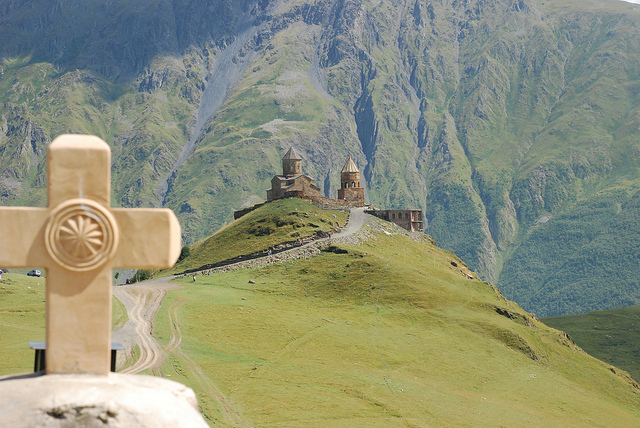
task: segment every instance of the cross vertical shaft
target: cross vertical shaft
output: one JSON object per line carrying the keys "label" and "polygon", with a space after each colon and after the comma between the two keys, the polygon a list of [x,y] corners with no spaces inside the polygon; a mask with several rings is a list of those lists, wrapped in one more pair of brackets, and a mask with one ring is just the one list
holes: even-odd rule
{"label": "cross vertical shaft", "polygon": [[[51,244],[57,263],[49,264],[47,275],[47,350],[46,367],[47,373],[88,373],[107,374],[110,366],[110,352],[112,304],[110,250],[106,251],[103,245],[107,233],[114,233],[117,241],[118,229],[109,231],[104,225],[110,220],[97,215],[101,207],[110,207],[110,148],[96,137],[72,136],[51,143],[48,152],[48,194],[49,208],[53,210],[71,200],[79,201],[67,209],[57,210],[63,214],[49,219],[49,227],[59,229],[53,240],[58,239],[58,243]],[[96,206],[83,206],[83,201],[94,201]],[[103,252],[102,257],[92,258],[94,251]],[[96,268],[88,263],[95,263]]]}
{"label": "cross vertical shaft", "polygon": [[47,333],[46,374],[86,373],[107,375],[110,369],[111,314],[112,303],[111,276],[113,268],[167,268],[172,266],[179,256],[181,239],[179,223],[170,209],[110,209],[110,147],[96,136],[65,135],[55,139],[48,147],[48,208],[0,207],[0,265],[8,267],[47,267]]}

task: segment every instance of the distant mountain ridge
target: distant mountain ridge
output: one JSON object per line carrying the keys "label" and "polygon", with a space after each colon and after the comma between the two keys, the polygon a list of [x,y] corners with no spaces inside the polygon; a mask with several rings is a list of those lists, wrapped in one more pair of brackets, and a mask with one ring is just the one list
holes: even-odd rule
{"label": "distant mountain ridge", "polygon": [[350,154],[362,171],[369,201],[383,208],[423,208],[426,232],[528,310],[544,316],[640,304],[640,277],[636,275],[639,252],[640,128],[640,14],[638,6],[618,1],[466,0],[348,1],[344,0],[234,1],[229,0],[97,1],[33,1],[0,1],[0,54],[4,59],[0,69],[0,203],[45,205],[44,146],[56,136],[66,132],[93,133],[105,139],[113,147],[114,204],[126,206],[168,206],[178,214],[188,243],[204,237],[230,219],[232,210],[261,201],[285,150],[292,145],[303,155],[303,169],[319,183],[326,194],[335,198],[342,162]]}

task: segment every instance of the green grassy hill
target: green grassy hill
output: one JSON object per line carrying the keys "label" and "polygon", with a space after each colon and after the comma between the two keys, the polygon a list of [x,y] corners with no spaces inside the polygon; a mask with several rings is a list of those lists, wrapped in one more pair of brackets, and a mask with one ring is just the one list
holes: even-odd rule
{"label": "green grassy hill", "polygon": [[174,274],[236,257],[267,250],[285,242],[290,242],[309,237],[319,232],[333,232],[345,225],[348,213],[343,210],[323,210],[308,202],[295,198],[288,198],[267,203],[255,211],[250,212],[234,222],[229,224],[207,238],[194,244],[190,248],[190,256],[179,262],[166,273]]}
{"label": "green grassy hill", "polygon": [[[626,373],[586,354],[561,332],[548,327],[502,296],[493,285],[468,277],[469,272],[460,259],[421,236],[412,236],[391,224],[376,219],[364,227],[358,243],[337,245],[338,249],[307,259],[294,260],[261,268],[199,276],[194,284],[189,277],[177,281],[184,286],[168,293],[157,316],[153,334],[169,351],[162,374],[195,388],[204,414],[212,426],[228,426],[230,418],[256,426],[614,426],[640,425],[640,389]],[[253,212],[258,220],[261,208]]]}
{"label": "green grassy hill", "polygon": [[604,311],[599,311],[583,314],[552,317],[544,318],[543,321],[550,326],[564,331],[570,335],[573,340],[587,352],[600,359],[628,371],[636,380],[640,378],[640,340],[640,307],[634,306]]}
{"label": "green grassy hill", "polygon": [[[316,256],[262,267],[200,276],[194,284],[188,277],[176,281],[183,286],[168,293],[156,317],[152,333],[168,352],[161,374],[195,389],[203,413],[212,427],[229,425],[322,427],[361,426],[490,426],[637,426],[640,422],[640,389],[627,373],[585,353],[561,332],[546,326],[514,303],[506,300],[495,287],[474,277],[458,257],[435,246],[427,236],[408,233],[390,223],[373,218],[348,244],[337,244]],[[44,338],[44,289],[42,280],[9,273],[1,284],[0,374],[31,371],[33,356],[25,342]],[[273,220],[271,238],[288,239],[293,226],[282,219],[300,219],[291,212],[306,213],[304,224],[319,220],[336,221],[340,212],[318,212],[305,201],[282,201],[280,217],[270,203],[249,214],[254,227]],[[211,242],[230,244],[256,238],[242,218],[216,234]],[[190,257],[213,257],[218,249],[211,245]],[[114,305],[114,323],[125,321],[121,305]],[[244,250],[240,245],[227,253],[233,256]]]}

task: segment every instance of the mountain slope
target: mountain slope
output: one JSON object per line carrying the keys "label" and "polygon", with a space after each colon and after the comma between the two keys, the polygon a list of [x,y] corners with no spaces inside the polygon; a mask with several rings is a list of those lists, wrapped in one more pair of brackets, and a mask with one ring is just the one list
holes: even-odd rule
{"label": "mountain slope", "polygon": [[[561,332],[549,328],[505,298],[491,284],[467,278],[467,271],[457,257],[434,246],[427,238],[410,235],[390,223],[375,219],[363,230],[358,243],[340,245],[309,259],[294,260],[261,268],[198,276],[195,284],[189,276],[179,281],[184,286],[167,294],[154,325],[154,336],[170,350],[162,374],[192,386],[199,393],[201,409],[213,427],[228,424],[231,417],[255,426],[611,426],[635,426],[638,422],[638,388],[629,375],[584,353]],[[263,207],[254,212],[259,219]]]}
{"label": "mountain slope", "polygon": [[[618,1],[464,0],[349,1],[339,0],[272,0],[233,2],[229,0],[110,2],[18,2],[6,0],[0,3],[1,68],[0,73],[0,203],[45,205],[44,145],[61,132],[97,133],[114,148],[114,204],[128,206],[168,206],[178,214],[188,243],[202,238],[231,219],[231,210],[263,200],[271,176],[280,171],[280,157],[291,144],[304,156],[304,171],[316,179],[327,195],[335,197],[341,167],[350,154],[362,170],[369,201],[384,208],[415,207],[425,210],[427,232],[527,309],[544,316],[640,303],[640,279],[617,272],[631,272],[638,257],[634,222],[639,184],[639,154],[640,14],[636,5]],[[61,17],[74,16],[73,26]]]}
{"label": "mountain slope", "polygon": [[636,379],[640,379],[640,368],[637,357],[640,350],[637,339],[640,326],[640,307],[635,306],[604,311],[596,311],[591,313],[544,318],[543,323],[565,331],[586,351],[600,359],[628,371]]}
{"label": "mountain slope", "polygon": [[[567,426],[637,426],[640,419],[638,386],[627,374],[584,353],[563,333],[548,327],[505,298],[488,283],[468,277],[469,272],[458,257],[435,246],[428,237],[407,232],[390,223],[375,218],[348,244],[337,244],[313,258],[293,260],[260,268],[198,276],[195,284],[190,276],[177,281],[183,286],[166,294],[151,331],[167,351],[162,375],[195,388],[203,414],[212,426],[229,426],[231,419],[255,426]],[[44,335],[44,289],[40,281],[12,273],[0,285],[3,317],[0,326],[4,375],[33,369],[25,335]],[[209,237],[220,242],[255,238],[240,220]],[[272,208],[265,205],[252,213],[256,225],[266,224],[275,216]],[[292,225],[282,222],[272,234],[286,239]],[[314,207],[303,201],[289,201],[311,215]],[[209,257],[218,257],[216,248],[208,248]],[[281,220],[286,220],[291,214],[283,209]],[[341,213],[327,210],[328,219]],[[114,311],[114,321],[124,316]],[[113,311],[123,310],[117,303]]]}

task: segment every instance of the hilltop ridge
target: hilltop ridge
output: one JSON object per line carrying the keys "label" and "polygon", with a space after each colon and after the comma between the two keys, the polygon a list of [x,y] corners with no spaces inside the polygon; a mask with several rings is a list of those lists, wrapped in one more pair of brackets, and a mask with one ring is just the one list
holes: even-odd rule
{"label": "hilltop ridge", "polygon": [[[335,243],[308,257],[291,259],[261,267],[199,275],[194,282],[190,275],[175,281],[179,288],[167,291],[150,332],[163,348],[164,364],[153,372],[191,386],[197,394],[201,411],[212,427],[240,422],[256,426],[497,426],[637,426],[640,422],[640,387],[626,372],[589,356],[561,331],[550,328],[503,296],[497,288],[477,278],[455,254],[438,248],[427,235],[409,232],[389,222],[373,218],[347,242]],[[202,242],[200,255],[194,250],[193,258],[222,257],[211,244],[230,247],[226,257],[239,255],[247,249],[230,243],[252,241],[255,249],[265,244],[268,238],[280,243],[304,227],[293,228],[288,219],[313,231],[308,224],[324,218],[332,222],[342,213],[331,210],[317,216],[310,202],[292,199],[277,202],[288,206],[278,212],[267,204],[249,214],[250,222],[235,221]],[[20,346],[27,352],[23,335],[44,333],[44,287],[34,279],[12,273],[0,290],[11,307],[0,307],[12,320],[29,320],[28,330],[15,328],[14,324],[0,325],[0,342],[10,345],[4,354],[12,361],[11,370],[31,371],[31,359],[14,355]],[[269,235],[254,236],[250,224],[272,227]],[[143,301],[152,284],[144,284],[139,295]],[[135,294],[137,284],[127,286],[128,292]]]}
{"label": "hilltop ridge", "polygon": [[[562,332],[550,328],[503,296],[495,286],[476,278],[456,255],[436,247],[426,235],[407,232],[390,222],[373,218],[347,243],[333,244],[318,254],[257,267],[198,275],[195,283],[190,276],[176,281],[184,286],[167,294],[154,325],[154,336],[171,350],[177,341],[182,348],[171,352],[161,372],[198,390],[202,410],[212,425],[225,424],[231,418],[258,426],[404,426],[411,423],[426,426],[474,426],[521,425],[587,426],[636,425],[639,421],[640,388],[626,372],[588,356]],[[272,215],[265,205],[252,212],[254,223]],[[244,241],[243,235],[232,232],[233,228],[245,229],[237,220],[222,231]],[[307,201],[291,201],[302,206],[311,207]],[[276,230],[271,234],[287,237]]]}

